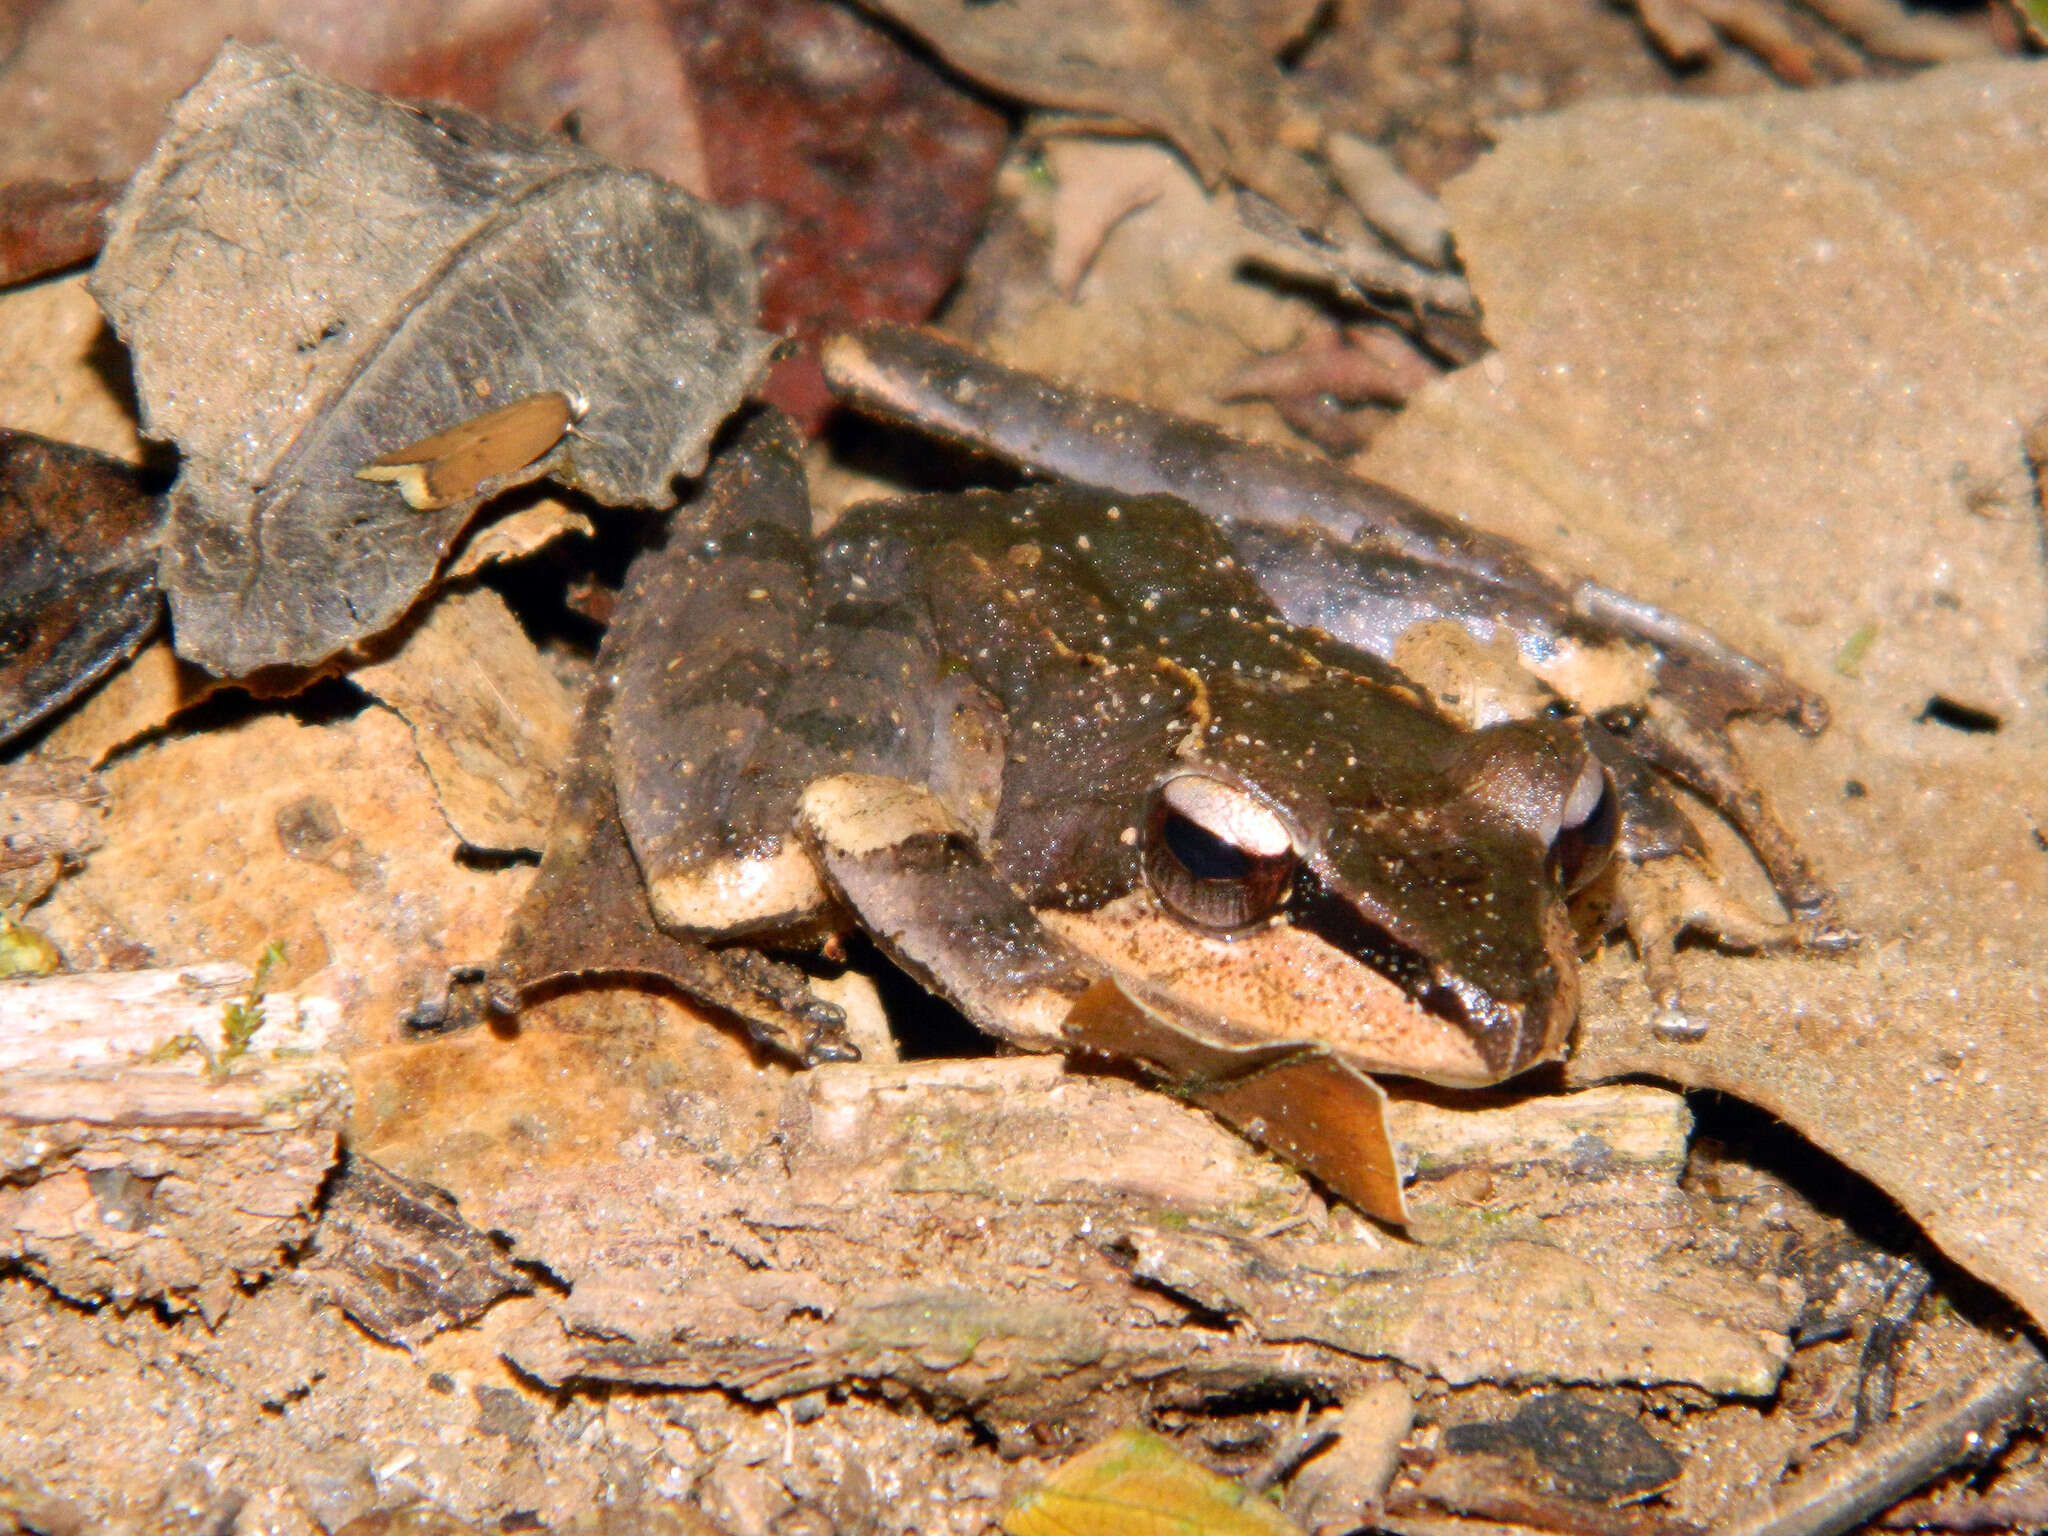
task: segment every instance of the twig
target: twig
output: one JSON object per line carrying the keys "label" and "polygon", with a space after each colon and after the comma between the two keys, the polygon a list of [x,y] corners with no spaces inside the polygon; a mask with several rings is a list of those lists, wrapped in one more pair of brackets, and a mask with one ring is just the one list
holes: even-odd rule
{"label": "twig", "polygon": [[1787,1483],[1720,1527],[1715,1536],[1835,1536],[1856,1526],[1959,1461],[1985,1455],[2004,1440],[2014,1418],[2048,1393],[2048,1364],[2030,1342],[2017,1341],[2003,1357],[1962,1388],[1933,1403],[1891,1432],[1874,1436],[1833,1463]]}
{"label": "twig", "polygon": [[1974,1500],[1918,1498],[1899,1505],[1881,1515],[1875,1523],[1889,1529],[1932,1529],[1967,1533],[2030,1530],[2048,1526],[2048,1489],[2039,1488],[2006,1495],[1994,1494]]}

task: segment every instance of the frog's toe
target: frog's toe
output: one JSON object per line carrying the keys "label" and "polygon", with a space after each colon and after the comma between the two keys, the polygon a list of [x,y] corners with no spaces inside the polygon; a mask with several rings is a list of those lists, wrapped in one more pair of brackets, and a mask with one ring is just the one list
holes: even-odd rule
{"label": "frog's toe", "polygon": [[1823,953],[1842,953],[1858,947],[1863,943],[1862,933],[1841,923],[1832,911],[1831,904],[1818,913],[1802,916],[1791,925],[1793,935],[1787,947]]}
{"label": "frog's toe", "polygon": [[1653,1007],[1649,1022],[1651,1032],[1660,1039],[1670,1042],[1691,1042],[1703,1038],[1707,1032],[1707,1024],[1686,1011],[1679,1000],[1675,998],[1666,1003],[1660,1003]]}

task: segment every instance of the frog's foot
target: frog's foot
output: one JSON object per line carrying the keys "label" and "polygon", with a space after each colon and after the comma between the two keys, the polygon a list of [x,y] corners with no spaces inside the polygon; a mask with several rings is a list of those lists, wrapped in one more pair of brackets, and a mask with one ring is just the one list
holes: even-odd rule
{"label": "frog's foot", "polygon": [[1642,755],[1704,797],[1742,835],[1770,879],[1777,896],[1792,918],[1812,930],[1813,938],[1802,947],[1841,947],[1841,942],[1830,945],[1819,935],[1839,930],[1832,893],[1822,881],[1760,787],[1751,778],[1724,730],[1708,727],[1660,699],[1652,698],[1626,740]]}
{"label": "frog's foot", "polygon": [[861,1060],[860,1048],[848,1037],[845,1010],[814,995],[807,975],[800,969],[750,948],[736,947],[714,951],[732,983],[767,1007],[782,1027],[764,1027],[754,1015],[746,1019],[749,1034],[763,1044],[799,1058],[805,1066]]}
{"label": "frog's foot", "polygon": [[1744,951],[1843,951],[1860,941],[1856,934],[1825,919],[1796,915],[1789,920],[1767,917],[1728,891],[1699,854],[1685,849],[1625,869],[1618,885],[1624,924],[1636,948],[1652,1000],[1650,1028],[1666,1040],[1693,1040],[1703,1037],[1707,1027],[1686,1009],[1676,961],[1677,940],[1687,932],[1704,933],[1723,946]]}

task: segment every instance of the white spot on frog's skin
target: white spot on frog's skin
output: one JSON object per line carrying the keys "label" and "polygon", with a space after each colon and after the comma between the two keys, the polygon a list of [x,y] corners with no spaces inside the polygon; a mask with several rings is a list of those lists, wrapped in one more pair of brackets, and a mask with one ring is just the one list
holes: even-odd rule
{"label": "white spot on frog's skin", "polygon": [[664,926],[695,932],[735,933],[782,926],[825,909],[831,901],[807,852],[791,840],[770,857],[755,859],[720,858],[649,882],[648,891],[651,905]]}
{"label": "white spot on frog's skin", "polygon": [[899,780],[876,775],[840,774],[817,780],[805,790],[798,807],[798,820],[807,832],[839,853],[856,858],[884,851],[919,834],[960,835],[964,830],[930,790]]}

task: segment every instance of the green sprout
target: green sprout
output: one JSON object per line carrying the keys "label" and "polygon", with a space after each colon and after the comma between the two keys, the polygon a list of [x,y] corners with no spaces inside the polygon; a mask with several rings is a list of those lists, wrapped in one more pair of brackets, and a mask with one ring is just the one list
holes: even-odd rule
{"label": "green sprout", "polygon": [[264,947],[254,970],[247,993],[225,1005],[222,1026],[222,1051],[210,1062],[210,1072],[215,1081],[222,1081],[227,1077],[235,1060],[247,1052],[252,1038],[263,1022],[262,1003],[263,990],[270,973],[285,960],[285,949],[281,942],[272,941]]}

